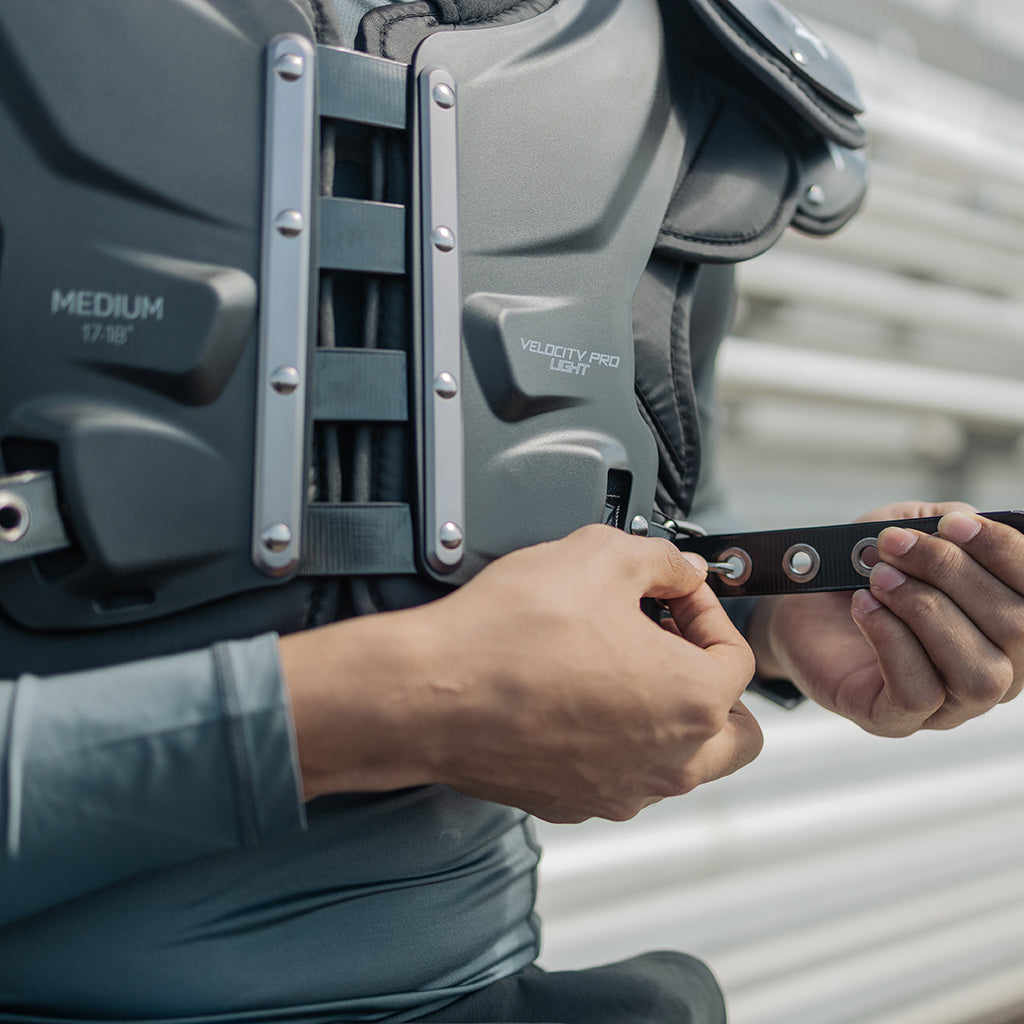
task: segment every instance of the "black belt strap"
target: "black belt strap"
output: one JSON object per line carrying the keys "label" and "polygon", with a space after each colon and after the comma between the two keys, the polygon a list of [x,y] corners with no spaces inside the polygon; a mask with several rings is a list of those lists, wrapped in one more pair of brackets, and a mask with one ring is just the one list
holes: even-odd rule
{"label": "black belt strap", "polygon": [[[940,517],[926,518],[708,536],[675,537],[675,543],[682,550],[695,552],[723,568],[709,574],[708,583],[719,598],[852,590],[866,588],[871,567],[878,558],[874,542],[881,531],[890,526],[899,526],[934,534]],[[1024,532],[1024,511],[984,512],[985,517]]]}

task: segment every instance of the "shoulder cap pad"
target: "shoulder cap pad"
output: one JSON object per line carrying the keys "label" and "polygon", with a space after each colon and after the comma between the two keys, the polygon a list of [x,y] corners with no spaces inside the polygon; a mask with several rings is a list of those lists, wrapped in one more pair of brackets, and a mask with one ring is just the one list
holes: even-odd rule
{"label": "shoulder cap pad", "polygon": [[863,105],[853,77],[846,65],[805,23],[776,0],[690,0],[690,4],[721,44],[816,129],[846,148],[860,148],[866,141],[864,130],[857,121],[857,115],[863,112]]}

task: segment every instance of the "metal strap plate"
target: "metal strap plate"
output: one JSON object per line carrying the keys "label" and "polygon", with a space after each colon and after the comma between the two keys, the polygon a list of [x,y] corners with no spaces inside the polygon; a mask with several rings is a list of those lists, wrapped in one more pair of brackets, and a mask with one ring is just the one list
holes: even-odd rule
{"label": "metal strap plate", "polygon": [[448,71],[433,66],[422,71],[417,82],[419,125],[418,153],[420,181],[423,326],[424,438],[423,444],[424,510],[423,550],[428,564],[436,573],[450,572],[460,564],[465,552],[464,435],[461,393],[462,383],[461,283],[458,212],[457,101],[455,80]]}
{"label": "metal strap plate", "polygon": [[291,34],[275,38],[268,48],[261,299],[253,520],[252,559],[257,568],[271,576],[285,576],[297,566],[300,554],[304,482],[305,402],[310,323],[315,104],[315,48],[302,36]]}
{"label": "metal strap plate", "polygon": [[67,547],[69,543],[59,511],[54,476],[48,472],[25,472],[0,478],[0,564],[40,555]]}

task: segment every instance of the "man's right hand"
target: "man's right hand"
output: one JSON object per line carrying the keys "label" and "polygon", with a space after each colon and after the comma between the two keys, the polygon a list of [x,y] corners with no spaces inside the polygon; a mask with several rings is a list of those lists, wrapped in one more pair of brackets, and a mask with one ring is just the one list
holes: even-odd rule
{"label": "man's right hand", "polygon": [[[528,548],[498,560],[450,596],[420,608],[351,620],[281,640],[282,662],[292,701],[307,799],[327,792],[392,789],[416,784],[445,783],[469,795],[518,807],[550,821],[580,821],[593,816],[625,820],[647,805],[735,771],[757,756],[763,740],[757,723],[739,700],[753,672],[753,655],[705,583],[705,571],[663,540],[634,538],[609,527],[591,525],[559,541]],[[668,603],[674,628],[661,629],[640,611],[639,602],[645,595]]]}

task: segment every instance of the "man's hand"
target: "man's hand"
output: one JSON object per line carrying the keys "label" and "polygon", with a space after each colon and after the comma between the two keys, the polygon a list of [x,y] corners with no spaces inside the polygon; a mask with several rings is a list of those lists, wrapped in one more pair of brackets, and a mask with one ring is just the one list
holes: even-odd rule
{"label": "man's hand", "polygon": [[861,518],[866,521],[942,515],[937,537],[898,527],[883,530],[878,539],[880,561],[871,572],[870,589],[850,595],[828,594],[778,598],[765,603],[756,611],[753,636],[762,674],[789,677],[816,702],[856,722],[869,732],[891,736],[907,735],[920,729],[947,729],[967,721],[1020,694],[1024,678],[1024,537],[1013,528],[987,520],[966,505],[904,503],[877,509]]}
{"label": "man's hand", "polygon": [[[473,796],[516,806],[551,821],[579,821],[592,816],[626,820],[651,803],[735,771],[758,755],[761,731],[739,700],[753,670],[752,654],[704,582],[706,572],[664,540],[633,538],[608,527],[592,526],[559,541],[520,551],[501,559],[445,599],[417,609],[355,620],[281,640],[282,660],[293,703],[307,797],[338,790],[381,789],[440,782]],[[642,596],[661,599],[671,610],[675,631],[660,628],[639,610]]]}

